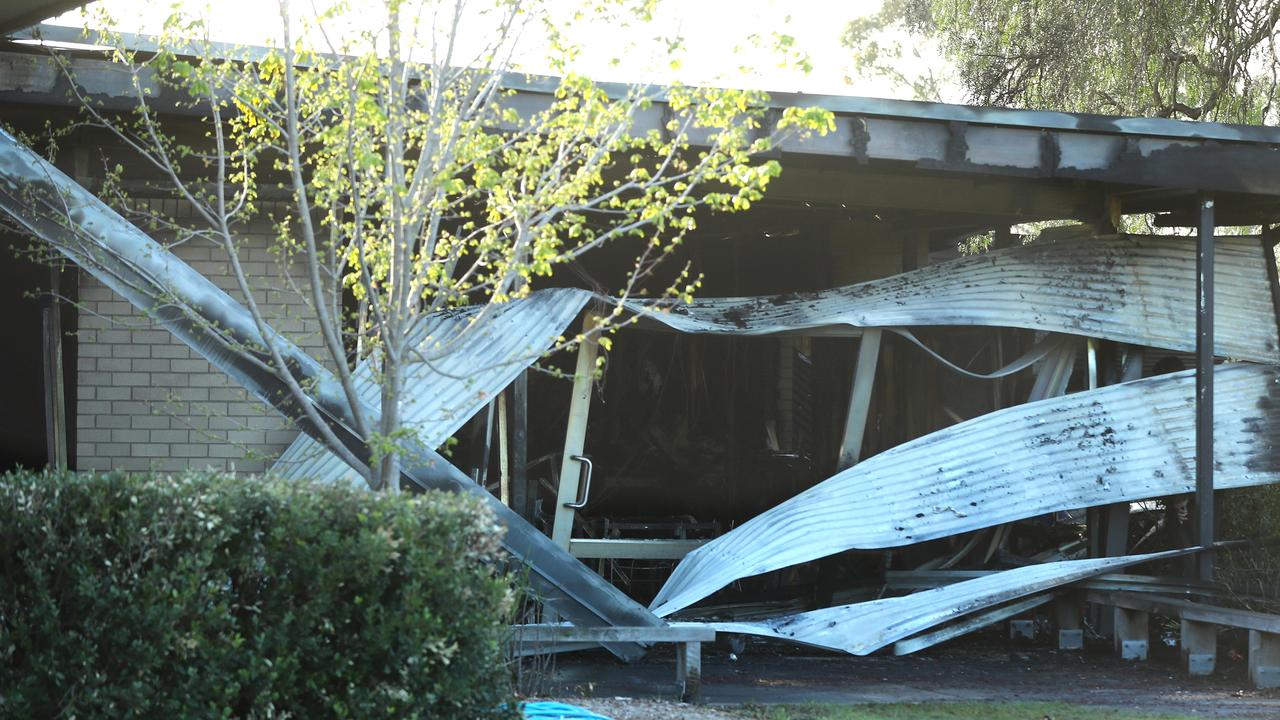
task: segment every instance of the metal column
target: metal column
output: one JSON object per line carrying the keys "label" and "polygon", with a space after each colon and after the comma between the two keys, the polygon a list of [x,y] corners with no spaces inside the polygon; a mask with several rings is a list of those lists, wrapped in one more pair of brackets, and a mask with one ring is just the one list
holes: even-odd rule
{"label": "metal column", "polygon": [[[1197,543],[1204,548],[1210,546],[1214,539],[1213,417],[1214,321],[1214,201],[1211,195],[1201,195],[1198,200],[1199,208],[1199,222],[1197,242],[1196,371],[1196,520]],[[1212,581],[1214,559],[1213,554],[1205,552],[1197,555],[1197,576],[1202,581]]]}

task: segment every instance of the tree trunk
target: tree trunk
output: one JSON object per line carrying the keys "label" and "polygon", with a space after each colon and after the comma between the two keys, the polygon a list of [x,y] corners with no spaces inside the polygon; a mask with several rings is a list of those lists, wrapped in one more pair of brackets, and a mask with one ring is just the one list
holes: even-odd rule
{"label": "tree trunk", "polygon": [[381,459],[378,465],[379,489],[388,493],[398,494],[400,490],[400,477],[401,457],[397,433],[401,425],[400,403],[401,365],[400,360],[388,352],[384,354],[380,417],[379,428],[380,441],[388,451]]}

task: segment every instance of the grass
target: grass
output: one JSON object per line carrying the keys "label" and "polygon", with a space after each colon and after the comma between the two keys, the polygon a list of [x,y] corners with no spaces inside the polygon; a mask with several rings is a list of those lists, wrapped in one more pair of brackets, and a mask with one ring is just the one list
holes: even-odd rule
{"label": "grass", "polygon": [[841,705],[799,705],[755,706],[743,708],[743,716],[752,720],[1194,720],[1187,715],[1155,714],[1061,703],[1046,703],[942,702],[944,703]]}

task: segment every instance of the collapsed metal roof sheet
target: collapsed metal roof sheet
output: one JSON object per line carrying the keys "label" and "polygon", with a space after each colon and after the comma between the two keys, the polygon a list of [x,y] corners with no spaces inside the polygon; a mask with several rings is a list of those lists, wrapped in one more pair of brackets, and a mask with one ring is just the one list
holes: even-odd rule
{"label": "collapsed metal roof sheet", "polygon": [[[442,312],[422,317],[410,335],[409,342],[414,351],[405,368],[404,386],[413,389],[406,394],[401,412],[406,427],[414,429],[416,443],[430,449],[441,445],[522,371],[547,352],[593,296],[588,290],[557,289],[533,293],[529,297],[495,305]],[[303,434],[278,459],[271,471],[289,478],[316,478],[334,481],[344,479],[361,484],[362,478],[315,439]],[[380,391],[373,367],[364,362],[354,374],[360,396],[371,408],[380,406]]]}
{"label": "collapsed metal roof sheet", "polygon": [[[952,426],[875,455],[774,507],[685,556],[651,605],[660,617],[685,607],[736,580],[852,549],[890,548],[935,539],[1051,512],[1189,492],[1195,490],[1194,371],[1185,371],[1011,407]],[[1226,489],[1280,481],[1280,367],[1247,364],[1219,365],[1215,373],[1215,488]]]}
{"label": "collapsed metal roof sheet", "polygon": [[719,632],[738,633],[771,637],[859,655],[866,655],[903,639],[981,610],[1098,575],[1145,562],[1177,557],[1193,550],[1175,550],[1165,552],[1109,558],[1062,561],[1022,567],[904,596],[821,609],[761,621],[709,623]]}
{"label": "collapsed metal roof sheet", "polygon": [[[53,166],[0,128],[0,207],[21,225],[78,264],[255,395],[308,432],[317,432],[279,376],[260,353],[265,343],[247,309]],[[423,487],[464,492],[482,499],[505,528],[502,545],[529,570],[529,580],[540,599],[578,625],[661,625],[661,621],[558,546],[429,448],[403,471],[407,478]],[[351,431],[350,410],[333,374],[291,342],[267,327],[277,350],[283,355],[314,408],[354,456],[368,463],[367,441]],[[610,643],[607,647],[623,657],[637,657],[643,650],[635,643]]]}
{"label": "collapsed metal roof sheet", "polygon": [[[683,332],[755,335],[847,327],[971,326],[1011,327],[1067,333],[1186,352],[1194,351],[1195,248],[1190,239],[1170,236],[1104,236],[1009,248],[932,265],[890,277],[824,291],[759,297],[701,298],[688,305],[669,305],[659,313],[654,303],[631,302],[628,306],[653,320]],[[1254,237],[1220,237],[1215,240],[1215,343],[1218,356],[1262,362],[1280,363],[1275,307],[1261,239]]]}

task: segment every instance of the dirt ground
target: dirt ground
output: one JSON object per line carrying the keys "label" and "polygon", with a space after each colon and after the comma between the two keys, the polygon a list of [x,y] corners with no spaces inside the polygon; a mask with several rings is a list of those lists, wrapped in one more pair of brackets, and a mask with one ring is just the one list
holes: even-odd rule
{"label": "dirt ground", "polygon": [[645,720],[658,717],[681,717],[716,720],[731,716],[713,711],[716,705],[833,703],[838,704],[961,701],[1037,701],[1076,703],[1157,713],[1173,713],[1216,718],[1280,718],[1280,693],[1250,689],[1245,659],[1225,644],[1217,673],[1211,678],[1188,678],[1177,669],[1177,648],[1153,647],[1150,662],[1125,664],[1114,657],[1108,643],[1093,643],[1083,652],[1060,652],[1043,643],[1015,645],[990,632],[901,658],[888,654],[853,657],[763,641],[753,642],[734,660],[726,648],[711,647],[703,652],[704,708],[686,708],[679,714],[666,714],[668,709],[645,712],[640,705],[617,698],[675,699],[673,651],[661,646],[640,662],[624,666],[604,652],[583,652],[559,657],[539,693],[586,705],[584,697],[608,701],[595,711],[624,720]]}

